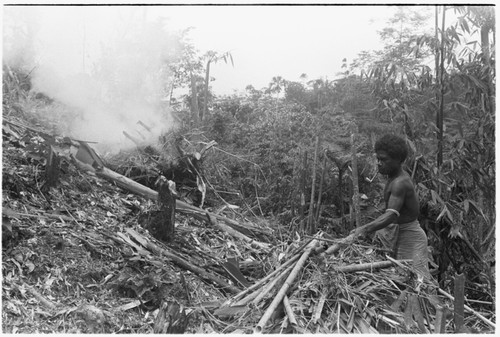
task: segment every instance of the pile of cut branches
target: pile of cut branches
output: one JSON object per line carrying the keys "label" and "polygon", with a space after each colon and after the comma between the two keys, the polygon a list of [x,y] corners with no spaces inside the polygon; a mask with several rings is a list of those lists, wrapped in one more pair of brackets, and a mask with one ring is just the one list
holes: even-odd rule
{"label": "pile of cut branches", "polygon": [[[81,160],[99,160],[87,152],[81,152],[74,140],[53,136],[11,116],[3,125],[3,208],[2,212],[3,302],[3,331],[31,333],[44,332],[74,333],[91,332],[107,333],[126,332],[133,333],[162,332],[216,332],[217,328],[204,317],[207,309],[215,306],[229,294],[242,290],[240,282],[253,283],[267,272],[267,244],[250,237],[260,228],[225,217],[221,214],[208,214],[203,210],[180,201],[175,226],[175,240],[168,245],[155,239],[148,230],[148,218],[158,210],[157,202],[148,196],[158,193],[143,186],[146,193],[142,195],[124,189],[120,182],[107,179],[113,173],[100,167],[87,164]],[[182,326],[163,330],[157,320],[165,303],[179,303],[178,311],[188,317]],[[231,231],[230,225],[250,228],[245,235],[236,230]],[[52,161],[58,156],[57,165]]]}
{"label": "pile of cut branches", "polygon": [[[433,285],[417,277],[408,263],[391,259],[375,246],[362,245],[347,237],[326,247],[323,232],[311,238],[297,236],[288,242],[278,242],[270,229],[253,223],[233,210],[208,211],[182,200],[176,200],[175,239],[169,243],[158,241],[148,230],[149,218],[159,209],[158,192],[108,169],[88,144],[48,134],[10,116],[3,124],[3,143],[2,304],[3,331],[27,333],[49,332],[70,333],[162,333],[167,332],[212,333],[291,332],[306,333],[369,333],[450,332],[456,329],[447,314],[455,303],[452,296],[438,289],[442,302],[440,306],[431,305]],[[494,313],[475,310],[466,305],[465,328],[482,332],[494,329]]]}

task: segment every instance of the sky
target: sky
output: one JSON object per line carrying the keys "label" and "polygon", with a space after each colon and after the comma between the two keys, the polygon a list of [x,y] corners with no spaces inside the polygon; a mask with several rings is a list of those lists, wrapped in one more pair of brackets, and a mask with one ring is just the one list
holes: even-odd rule
{"label": "sky", "polygon": [[[377,30],[381,28],[392,9],[386,6],[277,6],[221,7],[216,6],[200,8],[166,8],[156,13],[172,17],[172,24],[179,26],[188,23],[195,27],[191,33],[192,39],[200,50],[214,50],[220,52],[230,52],[234,60],[234,66],[220,62],[213,67],[212,72],[216,80],[212,84],[214,91],[220,94],[230,94],[233,90],[242,91],[249,83],[257,89],[267,86],[273,76],[280,76],[288,80],[298,81],[301,74],[306,73],[309,79],[324,77],[332,78],[341,71],[342,59],[346,58],[351,61],[360,51],[380,48]],[[192,21],[188,18],[192,12],[196,13]]]}
{"label": "sky", "polygon": [[[156,126],[150,136],[154,138],[172,126],[173,122],[169,107],[165,105],[165,78],[171,75],[168,70],[157,71],[165,61],[169,62],[179,55],[178,41],[173,33],[192,27],[187,37],[201,55],[210,50],[220,54],[230,52],[235,66],[221,61],[211,66],[212,92],[218,96],[244,93],[248,84],[259,90],[268,86],[274,76],[279,76],[290,81],[300,81],[301,74],[306,74],[308,79],[334,79],[341,70],[343,58],[349,63],[362,51],[382,48],[376,31],[384,27],[395,8],[391,6],[306,6],[302,5],[262,6],[191,6],[131,6],[127,5],[73,6],[48,6],[3,6],[3,53],[3,62],[13,67],[22,64],[30,74],[33,89],[69,106],[78,113],[66,130],[68,136],[110,145],[127,143],[122,131],[136,132],[138,117],[144,123]],[[156,22],[162,17],[167,29],[151,28],[150,22]],[[99,76],[95,75],[94,69],[99,69]]]}
{"label": "sky", "polygon": [[4,15],[9,16],[12,9],[29,12],[38,26],[36,30],[38,40],[44,46],[37,58],[58,64],[61,72],[81,71],[84,66],[87,70],[92,62],[81,56],[83,45],[87,54],[98,48],[100,43],[117,37],[119,29],[132,29],[141,19],[153,20],[159,17],[168,18],[169,26],[175,29],[193,28],[188,36],[200,53],[211,50],[221,53],[231,52],[235,66],[221,62],[212,66],[212,76],[216,79],[211,83],[214,93],[221,95],[242,92],[249,83],[259,90],[267,85],[275,75],[290,80],[298,80],[301,74],[306,73],[309,79],[332,78],[341,70],[342,58],[352,61],[360,51],[380,48],[377,32],[385,23],[393,8],[389,6],[300,6],[296,5],[276,6],[110,6],[93,7],[61,6],[48,6],[33,8],[22,7],[4,8]]}

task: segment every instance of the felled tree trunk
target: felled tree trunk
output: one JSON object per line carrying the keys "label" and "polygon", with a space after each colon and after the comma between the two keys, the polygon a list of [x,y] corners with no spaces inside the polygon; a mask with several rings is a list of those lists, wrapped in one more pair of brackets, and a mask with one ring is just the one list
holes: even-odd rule
{"label": "felled tree trunk", "polygon": [[157,315],[154,324],[154,333],[184,334],[184,333],[188,323],[188,318],[182,305],[181,305],[175,301],[162,301]]}

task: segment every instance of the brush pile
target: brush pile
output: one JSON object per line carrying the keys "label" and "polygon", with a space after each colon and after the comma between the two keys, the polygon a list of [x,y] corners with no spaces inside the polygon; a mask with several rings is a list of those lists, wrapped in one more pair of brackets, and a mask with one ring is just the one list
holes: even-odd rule
{"label": "brush pile", "polygon": [[[168,244],[155,238],[148,227],[159,209],[156,190],[140,184],[133,184],[124,176],[105,168],[93,151],[87,150],[86,161],[82,159],[83,144],[67,138],[55,136],[26,124],[25,119],[9,116],[3,120],[2,297],[2,329],[4,333],[368,333],[452,332],[455,328],[447,313],[453,304],[448,296],[442,297],[442,306],[434,307],[428,295],[434,287],[416,276],[408,262],[391,260],[383,251],[366,243],[353,242],[352,238],[336,239],[320,232],[313,237],[304,237],[294,233],[283,235],[288,241],[277,240],[277,226],[270,221],[248,217],[227,204],[209,211],[193,205],[188,192],[190,185],[205,200],[204,176],[192,158],[200,160],[204,152],[181,154],[194,186],[175,181],[180,189],[186,188],[177,201],[174,238]],[[473,314],[465,317],[465,328],[482,332],[494,330],[493,313],[480,313],[468,307]],[[152,170],[151,153],[137,152],[140,158],[150,158],[141,165],[149,183],[165,170]],[[128,167],[129,173],[138,166],[129,161],[126,166],[115,157],[115,169]]]}

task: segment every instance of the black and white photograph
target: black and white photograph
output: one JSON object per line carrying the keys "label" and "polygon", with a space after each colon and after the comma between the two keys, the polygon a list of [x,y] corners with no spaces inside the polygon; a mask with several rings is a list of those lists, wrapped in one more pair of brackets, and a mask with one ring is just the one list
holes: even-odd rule
{"label": "black and white photograph", "polygon": [[8,2],[2,3],[2,334],[494,334],[496,330],[496,159],[495,155],[496,67],[496,6],[492,3],[218,2]]}

